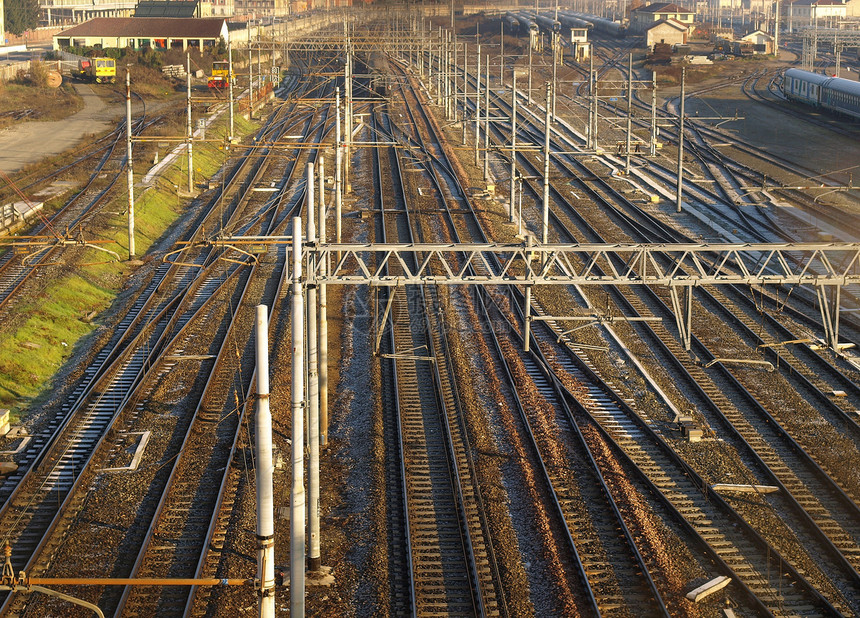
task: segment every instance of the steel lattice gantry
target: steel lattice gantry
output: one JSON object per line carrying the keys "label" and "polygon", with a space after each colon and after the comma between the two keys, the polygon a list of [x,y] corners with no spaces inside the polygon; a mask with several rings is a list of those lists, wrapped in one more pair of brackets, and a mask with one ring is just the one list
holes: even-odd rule
{"label": "steel lattice gantry", "polygon": [[[310,284],[391,286],[412,285],[517,285],[529,289],[536,285],[565,285],[592,286],[644,285],[669,288],[680,338],[689,350],[693,287],[712,285],[783,286],[809,286],[817,293],[826,343],[837,352],[841,291],[846,286],[860,284],[860,243],[736,244],[494,244],[383,244],[379,243],[337,244],[312,242],[303,244],[303,263],[308,264],[307,279]],[[237,237],[220,239],[210,244],[236,248],[244,244],[282,244],[291,241],[286,237]],[[418,266],[413,270],[410,265],[413,255]]]}
{"label": "steel lattice gantry", "polygon": [[829,29],[823,28],[808,28],[803,30],[802,67],[807,70],[813,70],[819,42],[832,44],[837,55],[846,47],[860,47],[860,30]]}

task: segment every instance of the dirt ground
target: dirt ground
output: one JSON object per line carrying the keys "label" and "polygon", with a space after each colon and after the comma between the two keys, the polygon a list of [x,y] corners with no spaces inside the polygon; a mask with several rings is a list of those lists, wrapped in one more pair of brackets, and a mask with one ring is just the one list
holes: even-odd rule
{"label": "dirt ground", "polygon": [[28,165],[37,162],[46,157],[58,154],[74,148],[87,136],[100,133],[111,127],[124,112],[124,105],[108,104],[105,99],[97,95],[92,84],[75,84],[76,91],[84,99],[84,108],[66,119],[46,122],[21,122],[0,132],[0,170],[8,174],[16,172]]}

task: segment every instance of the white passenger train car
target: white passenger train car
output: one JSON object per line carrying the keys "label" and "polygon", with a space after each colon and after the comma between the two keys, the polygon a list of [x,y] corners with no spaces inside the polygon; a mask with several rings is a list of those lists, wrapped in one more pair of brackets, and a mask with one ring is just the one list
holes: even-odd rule
{"label": "white passenger train car", "polygon": [[783,94],[790,100],[796,101],[845,115],[860,120],[860,82],[828,76],[792,68],[785,72],[782,85]]}

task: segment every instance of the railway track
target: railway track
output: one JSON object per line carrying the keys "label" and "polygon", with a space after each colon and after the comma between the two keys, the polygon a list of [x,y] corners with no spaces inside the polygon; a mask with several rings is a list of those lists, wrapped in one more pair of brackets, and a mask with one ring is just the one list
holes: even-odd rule
{"label": "railway track", "polygon": [[[390,344],[392,352],[386,355],[393,366],[390,370],[396,377],[396,418],[391,421],[399,425],[403,462],[393,464],[402,469],[404,487],[394,492],[405,497],[406,521],[401,527],[408,532],[408,539],[411,586],[406,586],[415,600],[409,611],[420,614],[439,612],[473,615],[495,614],[497,610],[486,602],[478,577],[477,555],[484,553],[484,541],[471,533],[467,511],[475,509],[466,500],[474,485],[471,470],[457,454],[463,452],[462,438],[456,437],[460,429],[449,424],[459,406],[448,367],[440,349],[443,345],[438,326],[430,316],[434,313],[424,308],[430,303],[423,290],[396,288],[393,292]],[[412,242],[412,223],[407,209],[399,162],[393,148],[387,148],[388,162],[375,149],[380,221],[378,232],[383,242],[392,235],[400,241]],[[394,199],[388,204],[384,198],[384,178],[392,178]]]}
{"label": "railway track", "polygon": [[[655,614],[669,615],[632,538],[589,452],[576,458],[560,456],[555,437],[550,437],[543,415],[547,405],[558,412],[564,409],[552,388],[551,377],[541,373],[536,363],[530,358],[521,359],[514,368],[508,359],[517,354],[508,342],[503,352],[498,338],[490,328],[488,336],[493,339],[499,361],[506,369],[514,394],[524,393],[516,398],[518,410],[550,495],[555,515],[565,530],[570,556],[566,562],[577,565],[579,596],[585,612],[624,612],[635,606],[652,608]],[[450,165],[441,165],[444,154],[435,152],[434,159],[446,176],[450,193],[459,201],[468,203]],[[447,200],[440,200],[446,214],[445,226],[453,231],[456,241],[460,240]],[[464,226],[474,231],[486,240],[470,207],[469,215],[458,217],[472,221]],[[412,109],[421,109],[417,98],[406,99],[404,107],[408,110],[412,123],[417,127]],[[571,433],[567,418],[556,419],[557,430],[565,434]],[[438,147],[442,140],[432,132],[432,124],[425,123],[433,144]],[[614,512],[617,520],[601,521],[607,512]],[[581,473],[572,476],[567,471],[575,460],[575,469]],[[420,134],[416,132],[416,140],[429,155]],[[437,181],[437,195],[445,195]],[[522,366],[529,376],[523,383]],[[485,322],[493,323],[484,309]],[[538,398],[545,401],[543,407],[537,403]],[[568,436],[568,443],[577,441]]]}
{"label": "railway track", "polygon": [[[39,510],[39,518],[31,521],[29,530],[16,543],[16,561],[26,560],[30,554],[26,543],[20,540],[41,535],[47,540],[59,520],[65,517],[68,523],[69,515],[63,512],[62,506],[75,507],[72,511],[71,522],[76,518],[77,507],[81,506],[82,495],[74,493],[75,488],[70,481],[74,481],[77,487],[85,477],[91,479],[96,472],[86,467],[99,451],[103,466],[105,451],[109,448],[103,444],[108,436],[116,436],[107,426],[98,432],[91,422],[84,420],[84,431],[71,429],[67,426],[57,430],[52,452],[77,454],[78,459],[59,469],[61,474],[57,474],[58,466],[49,461],[50,456],[40,455],[47,463],[35,464],[27,469],[27,474],[15,490],[18,495],[18,502],[24,504],[24,510]],[[242,260],[248,257],[237,256],[241,259],[225,268],[215,267],[209,275],[201,275],[197,269],[206,265],[211,269],[211,257],[208,249],[202,251],[192,247],[190,256],[178,260],[179,264],[171,268],[161,267],[160,271],[174,271],[179,274],[176,279],[180,290],[167,304],[175,313],[167,319],[149,321],[149,327],[166,332],[170,327],[174,329],[170,345],[171,355],[160,354],[168,347],[163,341],[158,345],[147,344],[135,349],[129,345],[130,353],[143,359],[140,366],[146,369],[137,371],[137,377],[142,378],[141,374],[146,374],[157,383],[173,372],[178,364],[194,341],[205,343],[208,337],[194,336],[194,329],[200,329],[197,321],[200,315],[212,311],[214,298],[220,293],[234,294],[227,291],[226,283],[231,279],[247,280],[248,269],[238,267]],[[132,424],[140,412],[146,408],[146,399],[139,399],[143,396],[134,390],[134,385],[120,379],[126,397],[119,399],[113,397],[109,400],[104,397],[102,392],[97,391],[96,400],[103,402],[109,401],[108,412],[103,412],[102,416],[112,413],[114,421],[121,417],[125,423]],[[38,501],[33,495],[29,496],[20,489],[29,478],[33,478],[36,485],[43,489],[47,486],[50,490],[51,478],[58,475],[66,484],[59,488],[54,484],[53,489],[66,497],[64,505],[56,504],[60,509],[34,509]],[[215,424],[221,442],[229,441],[231,425],[239,415],[228,413],[225,418],[228,422]],[[269,225],[273,224],[273,212],[266,198],[262,201],[258,198],[257,205],[249,204],[250,209],[256,208],[268,218]],[[281,121],[274,134],[269,128],[264,129],[260,136],[265,136],[268,132],[271,136],[260,140],[260,143],[266,143],[266,139],[277,140],[277,136],[290,127]],[[218,218],[239,212],[239,201],[223,210],[213,210],[214,216]],[[259,178],[266,166],[255,161],[250,170],[251,174]],[[82,446],[76,439],[75,434],[84,434],[91,440],[91,444]],[[145,293],[137,300],[139,306],[146,307],[151,303]],[[255,182],[244,180],[246,193],[249,197],[255,194],[249,190]],[[209,350],[196,359],[204,363],[213,354]],[[176,313],[176,306],[185,295],[185,309]],[[168,287],[163,279],[149,287],[156,290],[161,287]],[[72,446],[62,446],[69,437],[63,437],[61,442],[59,435],[66,436],[71,432]],[[79,413],[72,413],[81,406],[78,402],[70,413],[78,424]],[[183,273],[194,272],[196,276],[189,279],[183,284]],[[186,294],[189,282],[195,284],[196,293]],[[230,329],[222,326],[222,340],[230,333]],[[31,558],[27,565],[28,572],[32,571],[35,564]],[[94,369],[89,372],[95,377],[104,371],[100,369]],[[235,438],[238,434],[238,425],[232,425],[232,434]],[[69,467],[74,470],[70,477],[61,471]],[[200,416],[204,423],[212,418],[201,412]],[[7,508],[14,500],[14,493],[6,503]],[[218,454],[222,462],[225,457],[223,449]],[[191,465],[191,470],[202,472],[197,466]],[[40,549],[33,549],[33,556],[40,554]],[[224,223],[229,227],[233,225],[228,218]],[[38,474],[49,480],[40,482]],[[223,306],[237,305],[235,300]],[[47,523],[47,518],[53,517],[53,523]],[[88,386],[78,390],[85,391],[92,388]],[[107,353],[107,358],[116,353],[112,351]],[[231,348],[228,358],[234,358]],[[149,509],[141,510],[141,517]],[[172,601],[167,603],[167,607],[173,607]],[[239,372],[246,376],[252,372]],[[211,493],[205,497],[211,501]],[[115,446],[110,453],[116,454]],[[212,205],[220,204],[216,199]],[[271,288],[267,294],[273,294]],[[234,175],[235,179],[238,183],[238,177]],[[54,547],[58,541],[54,539]],[[6,611],[9,604],[7,598]],[[46,468],[46,472],[39,471]],[[218,227],[214,225],[209,229]],[[150,319],[156,316],[150,315]]]}

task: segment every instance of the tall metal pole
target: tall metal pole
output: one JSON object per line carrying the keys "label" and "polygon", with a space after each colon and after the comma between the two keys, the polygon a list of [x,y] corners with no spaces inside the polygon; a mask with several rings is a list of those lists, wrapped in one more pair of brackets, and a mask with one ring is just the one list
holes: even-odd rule
{"label": "tall metal pole", "polygon": [[500,85],[504,88],[504,57],[505,56],[504,49],[504,20],[500,20]]}
{"label": "tall metal pole", "polygon": [[[308,473],[309,477],[308,492],[308,570],[313,572],[320,571],[320,534],[319,503],[320,499],[319,476],[319,392],[317,336],[317,308],[316,287],[314,282],[309,281],[307,285],[307,303],[306,307],[308,344],[308,438],[309,458]],[[310,244],[316,242],[314,184],[314,164],[310,162],[307,165],[307,239]],[[316,271],[312,256],[308,263],[309,273]]]}
{"label": "tall metal pole", "polygon": [[588,112],[588,117],[586,131],[587,142],[586,146],[590,149],[594,149],[593,130],[593,126],[594,122],[593,117],[594,113],[593,104],[594,81],[593,77],[594,65],[593,56],[589,53],[589,72],[588,81],[589,85]]}
{"label": "tall metal pole", "polygon": [[484,153],[483,176],[485,183],[489,178],[489,111],[490,113],[489,106],[490,80],[489,67],[490,55],[488,54],[486,58],[487,75],[485,81],[485,108],[484,112],[485,116],[484,135]]}
{"label": "tall metal pole", "polygon": [[347,51],[347,63],[346,67],[347,77],[345,87],[346,87],[345,116],[345,156],[343,162],[343,174],[346,192],[350,193],[350,183],[349,179],[350,165],[350,149],[352,129],[352,50],[348,44]]}
{"label": "tall metal pole", "polygon": [[[328,360],[327,356],[328,346],[327,311],[327,284],[318,284],[319,316],[319,408],[320,420],[319,439],[320,447],[324,447],[327,442],[328,418]],[[321,155],[320,162],[320,189],[321,197],[320,201],[318,234],[321,242],[327,242],[326,218],[327,214],[324,193],[325,187],[324,183],[325,177],[324,159]],[[328,264],[324,261],[317,269],[324,274],[328,273]]]}
{"label": "tall metal pole", "polygon": [[527,103],[530,107],[532,104],[532,55],[533,53],[532,36],[530,32],[529,54],[528,57],[529,68],[528,66],[528,75],[527,98]]}
{"label": "tall metal pole", "polygon": [[234,93],[233,89],[234,83],[234,75],[232,61],[232,48],[231,44],[228,44],[228,87],[229,109],[229,140],[232,141],[234,137]]}
{"label": "tall metal pole", "polygon": [[657,106],[657,76],[655,70],[652,74],[652,89],[651,112],[651,142],[649,150],[649,154],[652,156],[656,156],[657,142],[657,116],[656,112]]}
{"label": "tall metal pole", "polygon": [[257,578],[259,585],[257,592],[259,598],[258,609],[260,618],[275,618],[274,549],[273,490],[272,421],[270,409],[269,390],[268,333],[268,307],[259,304],[256,308],[256,353],[257,375],[257,412],[255,421],[256,473],[256,496],[257,520],[256,527],[257,549]]}
{"label": "tall metal pole", "polygon": [[591,80],[592,84],[591,91],[591,102],[593,110],[592,117],[593,126],[591,130],[592,140],[592,148],[597,151],[598,145],[598,113],[599,109],[598,104],[598,89],[597,76],[593,69],[593,54],[591,57]]}
{"label": "tall metal pole", "polygon": [[186,123],[187,143],[188,173],[188,192],[193,193],[193,166],[192,143],[193,134],[192,127],[191,92],[190,54],[187,54],[187,107]]}
{"label": "tall metal pole", "polygon": [[[249,82],[249,91],[248,95],[249,107],[249,119],[253,119],[254,103],[253,64],[253,59],[251,43],[249,38],[248,45],[248,60]],[[249,36],[250,38],[250,30],[249,32]]]}
{"label": "tall metal pole", "polygon": [[304,456],[304,418],[303,411],[304,389],[304,308],[301,278],[301,251],[302,247],[301,234],[301,217],[294,217],[293,223],[292,334],[292,478],[290,520],[291,532],[290,555],[290,615],[298,617],[304,616],[305,580],[305,496],[303,480]]}
{"label": "tall metal pole", "polygon": [[453,36],[453,57],[452,76],[451,78],[453,86],[452,99],[452,109],[454,122],[459,121],[458,96],[458,59],[457,38],[455,33]]}
{"label": "tall metal pole", "polygon": [[629,54],[628,71],[627,98],[627,116],[626,139],[626,149],[625,170],[625,174],[629,174],[630,170],[631,154],[632,113],[632,65],[633,55],[632,52]]}
{"label": "tall metal pole", "polygon": [[780,15],[780,4],[779,0],[776,0],[775,5],[776,14],[775,12],[774,35],[774,54],[775,58],[779,59],[779,37]]}
{"label": "tall metal pole", "polygon": [[679,117],[678,148],[678,169],[676,195],[676,212],[679,213],[682,211],[682,196],[683,174],[684,129],[684,123],[685,81],[685,68],[682,67],[681,91]]}
{"label": "tall metal pole", "polygon": [[546,84],[545,123],[545,129],[543,179],[543,206],[542,229],[542,244],[548,244],[549,199],[549,171],[550,149],[550,124],[551,120],[550,113],[550,102],[552,86],[549,82]]}
{"label": "tall metal pole", "polygon": [[474,160],[474,165],[477,167],[479,163],[479,149],[480,127],[480,110],[481,106],[480,102],[481,96],[481,45],[478,43],[477,64],[476,85],[475,108],[475,137]]}
{"label": "tall metal pole", "polygon": [[551,35],[551,45],[553,58],[552,71],[552,88],[551,111],[551,115],[553,122],[556,120],[556,101],[557,79],[557,67],[558,45],[558,34],[554,32]]}
{"label": "tall metal pole", "polygon": [[341,141],[341,107],[340,90],[338,86],[336,89],[336,105],[335,168],[335,220],[336,242],[341,244],[341,220],[342,198],[342,153],[343,149]]}
{"label": "tall metal pole", "polygon": [[462,145],[466,146],[466,131],[468,103],[467,95],[468,93],[468,43],[464,42],[463,65],[463,83],[462,118]]}
{"label": "tall metal pole", "polygon": [[514,222],[515,185],[516,179],[516,134],[517,130],[516,126],[517,108],[517,80],[516,69],[514,66],[512,80],[512,104],[511,123],[512,127],[511,138],[510,184],[509,208],[510,220]]}
{"label": "tall metal pole", "polygon": [[130,87],[130,70],[127,69],[126,78],[126,116],[127,158],[128,212],[128,226],[129,260],[134,259],[136,251],[135,246],[134,229],[135,225],[134,212],[134,196],[132,130],[131,96]]}

